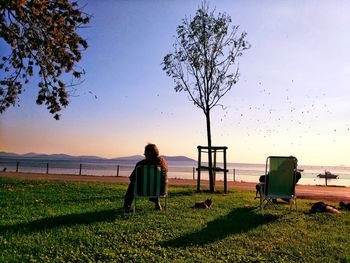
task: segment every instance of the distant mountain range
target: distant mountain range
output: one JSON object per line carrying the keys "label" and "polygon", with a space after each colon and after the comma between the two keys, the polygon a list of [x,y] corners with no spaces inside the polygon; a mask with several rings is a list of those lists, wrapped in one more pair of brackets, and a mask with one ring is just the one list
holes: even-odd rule
{"label": "distant mountain range", "polygon": [[[104,160],[127,161],[138,161],[144,159],[144,156],[140,155],[136,155],[124,157],[108,158],[110,159],[97,156],[73,156],[65,154],[46,154],[34,153],[32,152],[24,154],[20,154],[4,152],[0,152],[0,158],[26,158],[37,159],[52,160],[56,159],[63,160]],[[196,160],[189,158],[185,156],[162,156],[168,161],[181,161],[196,162]]]}

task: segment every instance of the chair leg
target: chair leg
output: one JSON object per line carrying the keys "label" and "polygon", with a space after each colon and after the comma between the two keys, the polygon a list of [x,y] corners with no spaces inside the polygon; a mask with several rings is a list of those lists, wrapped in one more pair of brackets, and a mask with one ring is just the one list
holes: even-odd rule
{"label": "chair leg", "polygon": [[297,212],[297,204],[296,199],[297,198],[293,197],[289,199],[290,211],[292,211],[292,208],[293,204],[294,204],[296,212]]}
{"label": "chair leg", "polygon": [[270,204],[274,205],[271,198],[267,197],[263,200],[267,202],[265,203],[264,207],[266,207]]}
{"label": "chair leg", "polygon": [[273,209],[277,209],[277,198],[270,198],[267,204],[266,205],[270,204],[271,205],[275,208]]}
{"label": "chair leg", "polygon": [[[132,211],[134,215],[136,212],[137,200],[136,196],[133,200],[132,205]],[[168,207],[168,196],[166,196],[164,197],[165,201],[164,208],[165,212],[167,211]],[[159,195],[158,198],[160,198]]]}
{"label": "chair leg", "polygon": [[264,209],[266,209],[266,208],[269,204],[273,204],[274,205],[272,202],[272,199],[266,196],[261,196],[260,200],[260,204],[262,215],[264,215]]}

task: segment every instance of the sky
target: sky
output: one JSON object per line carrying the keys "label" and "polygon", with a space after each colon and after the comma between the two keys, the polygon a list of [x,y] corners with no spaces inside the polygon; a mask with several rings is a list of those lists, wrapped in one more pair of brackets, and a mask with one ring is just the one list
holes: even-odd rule
{"label": "sky", "polygon": [[[85,69],[84,81],[70,98],[70,105],[61,112],[60,121],[55,121],[44,107],[35,105],[37,90],[35,81],[31,80],[17,106],[10,108],[0,116],[0,151],[20,153],[34,152],[41,153],[63,153],[73,155],[95,155],[107,158],[143,154],[144,145],[149,142],[157,144],[162,155],[172,156],[183,155],[197,159],[197,145],[207,145],[205,116],[201,110],[195,107],[186,94],[175,92],[173,80],[162,71],[161,63],[164,56],[172,51],[177,27],[185,17],[193,17],[202,1],[174,0],[106,0],[100,1],[86,0],[79,3],[85,5],[85,11],[93,15],[89,27],[79,31],[87,40],[89,45],[79,65]],[[225,12],[232,17],[232,25],[238,25],[241,32],[247,32],[247,39],[252,46],[239,58],[240,80],[220,101],[226,108],[217,107],[212,110],[212,141],[214,146],[227,146],[228,162],[263,163],[268,155],[295,155],[301,164],[328,165],[350,165],[350,16],[350,1],[237,1],[211,0],[208,4],[218,12]],[[7,48],[0,41],[0,56]]]}

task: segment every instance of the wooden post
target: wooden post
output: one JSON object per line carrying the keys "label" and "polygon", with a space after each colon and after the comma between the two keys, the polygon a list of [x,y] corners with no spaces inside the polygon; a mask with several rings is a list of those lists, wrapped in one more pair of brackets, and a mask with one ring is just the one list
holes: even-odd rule
{"label": "wooden post", "polygon": [[226,152],[226,148],[224,148],[224,153],[223,151],[224,159],[224,193],[227,193],[227,167]]}
{"label": "wooden post", "polygon": [[[216,168],[217,167],[216,163],[217,157],[216,159],[217,155],[217,151],[216,149],[212,150],[214,151],[213,154],[214,152],[213,161],[213,168]],[[212,173],[213,173],[213,184],[215,190],[216,180],[216,170],[214,169]]]}
{"label": "wooden post", "polygon": [[198,151],[198,167],[197,174],[198,172],[197,177],[197,192],[200,192],[200,178],[201,172],[200,168],[201,164],[201,146],[199,146],[197,147]]}
{"label": "wooden post", "polygon": [[235,183],[235,167],[233,170],[233,180]]}
{"label": "wooden post", "polygon": [[47,163],[46,168],[46,174],[50,173],[49,172],[49,163]]}
{"label": "wooden post", "polygon": [[117,178],[119,175],[119,163],[117,166]]}
{"label": "wooden post", "polygon": [[16,166],[16,173],[18,173],[19,169],[19,161],[17,161]]}
{"label": "wooden post", "polygon": [[80,176],[82,173],[82,164],[80,164],[79,173]]}
{"label": "wooden post", "polygon": [[327,174],[325,172],[325,184],[327,187]]}

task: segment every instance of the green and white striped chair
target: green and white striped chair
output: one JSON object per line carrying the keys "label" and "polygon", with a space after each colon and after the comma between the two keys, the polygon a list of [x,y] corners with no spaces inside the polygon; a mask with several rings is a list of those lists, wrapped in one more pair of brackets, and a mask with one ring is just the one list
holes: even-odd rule
{"label": "green and white striped chair", "polygon": [[165,200],[164,208],[166,211],[167,207],[168,192],[167,189],[167,176],[165,170],[161,166],[153,165],[142,165],[136,167],[136,178],[135,182],[134,193],[133,211],[135,214],[136,208],[136,200],[139,198],[158,198],[163,197]]}

